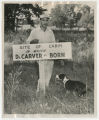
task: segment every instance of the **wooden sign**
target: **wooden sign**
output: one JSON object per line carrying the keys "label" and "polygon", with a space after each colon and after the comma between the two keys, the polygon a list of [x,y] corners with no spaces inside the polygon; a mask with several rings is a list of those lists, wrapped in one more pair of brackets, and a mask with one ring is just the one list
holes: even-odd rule
{"label": "wooden sign", "polygon": [[37,60],[52,59],[72,59],[72,46],[71,42],[63,42],[59,43],[51,43],[35,44],[29,44],[13,45],[13,60],[16,61],[20,61],[33,60]]}

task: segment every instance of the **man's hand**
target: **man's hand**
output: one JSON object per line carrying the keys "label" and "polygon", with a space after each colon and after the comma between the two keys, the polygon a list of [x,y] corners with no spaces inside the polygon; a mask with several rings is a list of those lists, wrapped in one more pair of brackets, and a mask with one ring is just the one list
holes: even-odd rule
{"label": "man's hand", "polygon": [[30,44],[35,44],[39,43],[39,40],[37,39],[32,39],[34,40],[30,41]]}

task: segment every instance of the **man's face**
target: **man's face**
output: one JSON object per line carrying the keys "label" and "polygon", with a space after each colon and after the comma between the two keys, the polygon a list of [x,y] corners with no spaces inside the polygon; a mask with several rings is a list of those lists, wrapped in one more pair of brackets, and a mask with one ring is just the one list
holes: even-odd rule
{"label": "man's face", "polygon": [[50,19],[46,18],[42,18],[40,21],[41,27],[43,27],[46,31],[48,24],[48,20]]}

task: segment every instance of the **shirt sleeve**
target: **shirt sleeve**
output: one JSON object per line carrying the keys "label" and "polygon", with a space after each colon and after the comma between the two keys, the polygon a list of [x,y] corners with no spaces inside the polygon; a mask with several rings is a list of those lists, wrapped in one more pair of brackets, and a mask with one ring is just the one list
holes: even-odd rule
{"label": "shirt sleeve", "polygon": [[50,30],[50,40],[53,44],[55,42],[55,38],[54,34],[52,30]]}
{"label": "shirt sleeve", "polygon": [[27,40],[26,39],[26,43],[28,43],[28,44],[34,39],[35,39],[36,36],[35,35],[36,31],[35,33],[35,30],[32,30]]}

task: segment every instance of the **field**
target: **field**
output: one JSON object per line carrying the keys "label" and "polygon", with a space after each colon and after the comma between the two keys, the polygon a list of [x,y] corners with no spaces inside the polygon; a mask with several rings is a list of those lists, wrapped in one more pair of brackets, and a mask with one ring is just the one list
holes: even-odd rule
{"label": "field", "polygon": [[[94,56],[93,52],[94,46],[93,44],[94,40],[93,33],[88,33],[88,36],[86,36],[86,32],[82,33],[71,33],[73,32],[68,33],[61,31],[54,31],[56,40],[61,42],[66,41],[70,41],[72,42],[73,50],[73,59],[72,61],[66,60],[65,61],[59,60],[55,60],[54,63],[54,67],[52,77],[50,81],[49,89],[47,90],[46,95],[45,97],[36,97],[36,91],[38,80],[38,64],[35,62],[15,63],[12,61],[11,54],[11,49],[9,49],[9,54],[10,55],[5,55],[4,73],[4,113],[7,114],[93,114],[94,112]],[[87,92],[86,96],[82,97],[78,97],[73,95],[74,94],[67,94],[64,89],[62,84],[56,84],[55,77],[55,75],[61,73],[65,73],[70,77],[68,78],[81,81],[86,84],[88,85],[86,86],[92,90]],[[5,45],[20,44],[24,43],[28,36],[30,32],[31,31],[23,31],[25,32],[9,33],[5,33]],[[6,54],[6,48],[8,47],[5,47],[5,54]]]}

